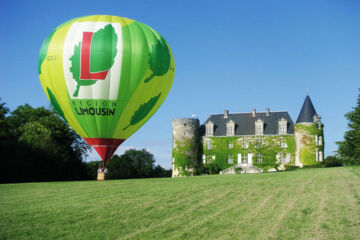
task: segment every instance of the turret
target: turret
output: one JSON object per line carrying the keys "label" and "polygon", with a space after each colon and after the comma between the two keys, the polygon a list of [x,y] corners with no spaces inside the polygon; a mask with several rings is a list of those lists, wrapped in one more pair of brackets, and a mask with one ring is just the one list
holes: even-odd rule
{"label": "turret", "polygon": [[307,94],[300,112],[295,125],[295,136],[296,148],[295,165],[301,167],[305,165],[315,165],[323,161],[324,153],[323,125],[321,122],[321,117],[317,114],[312,102],[308,94]]}
{"label": "turret", "polygon": [[173,133],[172,156],[172,177],[187,175],[193,175],[195,167],[197,166],[198,157],[199,153],[199,120],[194,118],[178,118],[172,120]]}
{"label": "turret", "polygon": [[307,94],[300,112],[298,117],[296,123],[314,123],[314,116],[317,115],[316,111],[308,94]]}

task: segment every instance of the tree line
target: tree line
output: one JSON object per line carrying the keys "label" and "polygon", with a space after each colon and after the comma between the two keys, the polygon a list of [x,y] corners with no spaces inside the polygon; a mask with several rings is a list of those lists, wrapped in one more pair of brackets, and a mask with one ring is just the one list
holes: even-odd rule
{"label": "tree line", "polygon": [[350,111],[345,114],[345,118],[346,118],[348,122],[347,124],[348,130],[345,132],[343,141],[335,142],[338,146],[338,150],[336,152],[334,156],[328,156],[324,161],[323,166],[330,167],[346,165],[360,165],[360,92],[358,95],[356,106]]}
{"label": "tree line", "polygon": [[[19,106],[11,112],[4,102],[0,101],[0,152],[2,168],[0,183],[11,182],[52,181],[77,180],[86,180],[95,179],[100,161],[87,162],[83,160],[91,148],[85,143],[79,135],[70,128],[52,108],[38,107],[34,108],[27,104]],[[159,165],[155,165],[155,157],[145,149],[141,150],[130,149],[120,156],[114,154],[108,166],[110,179],[158,177],[171,177],[171,170],[166,170]],[[343,141],[337,142],[338,148],[334,156],[328,156],[324,161],[323,165],[327,167],[346,165],[360,165],[360,95],[359,93],[356,106],[352,110],[345,114],[348,129],[345,133]],[[216,169],[204,169],[210,172],[216,172]]]}
{"label": "tree line", "polygon": [[[34,108],[27,104],[19,106],[13,111],[8,108],[4,102],[0,101],[0,150],[1,162],[3,171],[0,175],[0,182],[4,183],[9,182],[55,181],[78,180],[85,180],[96,179],[97,169],[100,162],[85,162],[84,159],[91,148],[87,145],[79,135],[71,129],[67,123],[51,108],[38,107]],[[167,170],[158,165],[155,166],[155,157],[145,149],[141,150],[132,149],[127,151],[122,156],[114,155],[108,167],[111,179],[157,177],[167,177],[171,176],[171,170]]]}

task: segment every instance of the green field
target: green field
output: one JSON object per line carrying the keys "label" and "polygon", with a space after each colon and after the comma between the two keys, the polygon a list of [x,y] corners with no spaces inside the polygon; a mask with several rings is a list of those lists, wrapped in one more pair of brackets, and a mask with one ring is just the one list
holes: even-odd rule
{"label": "green field", "polygon": [[360,167],[342,167],[344,168],[306,169],[289,172],[282,172],[263,174],[219,176],[209,176],[157,179],[116,180],[101,182],[92,181],[14,184],[0,184],[0,239],[360,239]]}

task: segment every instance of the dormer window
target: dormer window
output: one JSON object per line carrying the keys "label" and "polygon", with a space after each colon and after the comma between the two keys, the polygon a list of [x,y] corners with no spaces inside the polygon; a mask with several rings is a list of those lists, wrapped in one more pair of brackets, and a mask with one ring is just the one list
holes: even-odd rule
{"label": "dormer window", "polygon": [[279,131],[278,133],[281,135],[282,134],[287,134],[287,120],[283,118],[282,119],[278,121]]}
{"label": "dormer window", "polygon": [[206,136],[213,136],[214,128],[214,123],[211,121],[209,121],[209,122],[205,124],[206,128]]}
{"label": "dormer window", "polygon": [[263,135],[264,129],[264,122],[260,119],[258,119],[255,123],[255,135]]}
{"label": "dormer window", "polygon": [[234,136],[235,134],[235,125],[234,121],[230,120],[231,121],[227,122],[226,126],[227,130],[227,134],[225,135],[230,136]]}

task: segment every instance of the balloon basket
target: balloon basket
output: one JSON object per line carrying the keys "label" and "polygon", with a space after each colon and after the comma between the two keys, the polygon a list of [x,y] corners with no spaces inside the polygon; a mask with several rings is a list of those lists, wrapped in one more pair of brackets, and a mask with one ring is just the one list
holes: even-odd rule
{"label": "balloon basket", "polygon": [[97,177],[97,181],[104,181],[105,180],[105,176],[104,172],[98,172]]}

